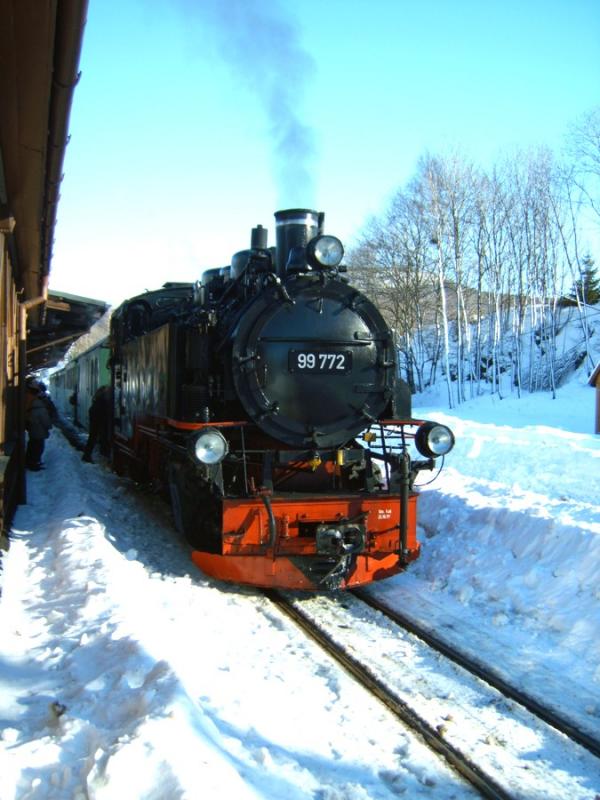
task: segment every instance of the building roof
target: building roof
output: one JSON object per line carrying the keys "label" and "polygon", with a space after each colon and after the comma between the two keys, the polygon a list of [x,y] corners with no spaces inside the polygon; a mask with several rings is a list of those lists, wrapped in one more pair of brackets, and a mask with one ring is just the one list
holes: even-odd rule
{"label": "building roof", "polygon": [[105,302],[63,293],[49,292],[44,312],[38,321],[33,321],[28,325],[27,348],[27,366],[29,371],[56,365],[63,357],[66,351],[76,339],[89,331],[90,327],[105,314],[109,307]]}
{"label": "building roof", "polygon": [[[68,128],[72,99],[79,77],[78,71],[88,0],[0,0],[0,225],[4,231],[10,231],[8,244],[19,301],[30,301],[44,295],[47,290],[64,157],[68,141]],[[47,351],[41,348],[47,338],[50,352],[56,348],[51,343],[72,334],[75,316],[84,334],[88,320],[95,321],[98,303],[80,297],[71,311],[53,308],[50,301],[31,308],[27,315],[32,338],[27,349],[40,354]],[[73,308],[82,310],[74,316]]]}

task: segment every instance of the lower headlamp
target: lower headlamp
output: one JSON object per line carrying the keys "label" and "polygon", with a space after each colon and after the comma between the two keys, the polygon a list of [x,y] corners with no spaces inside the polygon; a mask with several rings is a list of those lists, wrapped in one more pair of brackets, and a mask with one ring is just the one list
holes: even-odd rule
{"label": "lower headlamp", "polygon": [[226,440],[220,432],[216,429],[210,429],[202,430],[192,441],[190,449],[194,458],[201,463],[207,465],[214,465],[219,463],[224,459],[228,452],[228,445]]}
{"label": "lower headlamp", "polygon": [[427,422],[420,426],[415,435],[415,444],[420,454],[428,458],[434,458],[445,455],[451,451],[455,443],[454,435],[448,427],[434,422]]}

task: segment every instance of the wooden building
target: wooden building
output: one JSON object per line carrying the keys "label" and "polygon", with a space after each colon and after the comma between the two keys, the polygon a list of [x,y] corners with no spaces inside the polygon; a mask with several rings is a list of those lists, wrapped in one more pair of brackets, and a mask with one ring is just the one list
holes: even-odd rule
{"label": "wooden building", "polygon": [[49,290],[52,248],[72,99],[79,76],[79,62],[87,10],[87,0],[0,0],[0,349],[2,353],[2,367],[0,371],[0,526],[3,531],[17,504],[26,500],[24,461],[24,386],[27,372],[57,363],[73,339],[85,332],[106,310],[105,303],[61,296]]}

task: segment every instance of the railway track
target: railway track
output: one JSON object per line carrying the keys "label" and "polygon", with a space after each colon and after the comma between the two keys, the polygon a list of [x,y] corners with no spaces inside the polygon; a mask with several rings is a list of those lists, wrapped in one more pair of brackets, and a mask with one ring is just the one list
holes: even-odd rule
{"label": "railway track", "polygon": [[311,637],[316,641],[364,686],[371,693],[384,703],[393,714],[412,730],[421,736],[428,746],[441,756],[484,797],[496,800],[512,800],[513,796],[505,791],[466,756],[444,740],[440,732],[431,726],[393,693],[357,659],[339,645],[282,595],[275,591],[268,590],[264,593],[275,605],[292,619]]}
{"label": "railway track", "polygon": [[[465,707],[471,706],[459,721],[453,705],[450,713],[440,713],[439,705],[432,711],[431,689],[421,687],[431,678],[421,676],[408,655],[404,664],[401,655],[373,654],[374,649],[388,650],[388,642],[399,638],[403,630],[417,636],[416,627],[399,615],[396,620],[392,611],[357,592],[336,602],[328,598],[306,600],[268,590],[265,595],[397,717],[484,797],[511,800],[533,796],[595,797],[600,785],[599,743],[574,729],[567,721],[556,719],[552,712],[492,674],[493,683],[485,678],[485,668],[456,653],[445,643],[422,640],[419,646],[429,651],[431,663],[438,666],[451,659],[450,669],[464,681]],[[574,786],[563,784],[558,790],[554,780],[566,780],[556,754],[570,747],[569,741],[578,752],[574,757],[585,777],[576,779]],[[387,628],[380,628],[381,638],[374,629],[371,639],[360,630],[354,633],[362,614],[361,607],[371,614],[384,615]],[[510,735],[528,739],[525,759],[521,760],[517,747],[511,750]],[[530,761],[530,754],[537,748],[549,764]],[[402,685],[393,685],[400,672],[411,677]],[[533,785],[536,791],[534,795],[528,794]],[[387,667],[380,666],[388,659]]]}
{"label": "railway track", "polygon": [[370,607],[378,611],[403,629],[416,636],[442,655],[496,689],[504,695],[517,703],[576,743],[583,747],[596,757],[600,759],[600,741],[591,736],[554,710],[545,706],[536,699],[506,681],[492,669],[463,652],[451,646],[440,637],[400,612],[391,608],[360,590],[356,590],[352,593]]}

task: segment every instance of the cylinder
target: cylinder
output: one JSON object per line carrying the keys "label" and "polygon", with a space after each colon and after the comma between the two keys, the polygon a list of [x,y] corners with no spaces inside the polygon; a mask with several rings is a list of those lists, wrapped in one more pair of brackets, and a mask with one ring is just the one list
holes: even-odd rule
{"label": "cylinder", "polygon": [[266,249],[268,240],[268,230],[259,224],[259,225],[252,229],[251,238],[251,249]]}
{"label": "cylinder", "polygon": [[290,250],[295,247],[306,247],[307,243],[320,233],[323,218],[323,214],[309,209],[290,209],[275,212],[276,228],[276,253],[277,273],[282,279],[285,275],[287,262]]}

